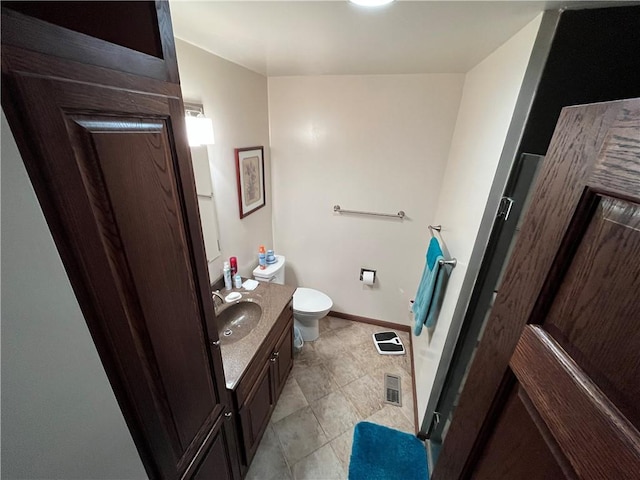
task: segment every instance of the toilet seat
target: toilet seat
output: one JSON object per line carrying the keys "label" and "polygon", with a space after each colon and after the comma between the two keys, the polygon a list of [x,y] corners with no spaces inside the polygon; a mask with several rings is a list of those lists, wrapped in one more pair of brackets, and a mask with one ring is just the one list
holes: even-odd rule
{"label": "toilet seat", "polygon": [[293,298],[293,306],[294,312],[297,311],[303,313],[316,313],[328,311],[332,308],[333,304],[331,299],[325,294],[316,290],[308,288],[298,287],[294,293]]}

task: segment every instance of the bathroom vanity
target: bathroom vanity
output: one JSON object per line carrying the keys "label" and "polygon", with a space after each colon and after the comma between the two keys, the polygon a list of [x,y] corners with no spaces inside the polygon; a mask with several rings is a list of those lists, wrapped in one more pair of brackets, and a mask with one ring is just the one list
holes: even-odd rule
{"label": "bathroom vanity", "polygon": [[[293,364],[293,315],[292,298],[295,288],[289,286],[266,283],[260,283],[256,289],[250,292],[242,289],[234,289],[242,294],[242,299],[220,306],[217,313],[218,322],[216,328],[219,334],[221,351],[227,389],[232,400],[234,423],[238,440],[238,450],[242,476],[244,477],[253,458]],[[261,314],[258,322],[240,314],[221,325],[219,319],[227,317],[224,313],[226,309],[242,307],[241,303],[254,303],[260,306]],[[249,331],[243,331],[243,322],[251,323]]]}

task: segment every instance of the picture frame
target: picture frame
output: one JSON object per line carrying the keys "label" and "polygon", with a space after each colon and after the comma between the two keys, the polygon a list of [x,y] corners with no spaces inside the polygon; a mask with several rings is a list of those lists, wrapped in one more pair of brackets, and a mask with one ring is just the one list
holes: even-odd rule
{"label": "picture frame", "polygon": [[264,159],[264,151],[263,146],[255,146],[257,147],[237,148],[235,150],[237,185],[239,205],[239,214],[241,219],[261,208],[266,205],[265,184]]}

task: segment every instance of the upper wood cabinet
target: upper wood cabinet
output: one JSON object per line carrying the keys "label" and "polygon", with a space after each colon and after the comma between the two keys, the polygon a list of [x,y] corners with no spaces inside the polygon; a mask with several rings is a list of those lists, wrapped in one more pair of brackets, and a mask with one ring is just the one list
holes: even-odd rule
{"label": "upper wood cabinet", "polygon": [[[2,104],[97,349],[148,474],[152,478],[209,478],[205,471],[225,471],[228,478],[239,478],[234,431],[219,349],[209,345],[217,340],[217,332],[208,332],[206,326],[215,322],[193,176],[184,123],[184,111],[178,79],[167,3],[55,2],[45,5],[33,4],[2,9]],[[128,37],[131,23],[139,20],[144,39]],[[80,26],[77,13],[88,21]]]}
{"label": "upper wood cabinet", "polygon": [[75,61],[85,65],[92,65],[173,83],[179,83],[175,47],[168,2],[164,1],[151,2],[147,1],[105,1],[101,2],[85,1],[47,1],[25,2],[2,2],[3,13],[2,36],[3,45],[11,45],[47,54],[57,58]]}

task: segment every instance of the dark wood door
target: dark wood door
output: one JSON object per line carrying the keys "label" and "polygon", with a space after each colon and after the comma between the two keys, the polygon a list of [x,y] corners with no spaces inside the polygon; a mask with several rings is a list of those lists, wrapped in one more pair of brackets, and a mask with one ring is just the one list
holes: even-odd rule
{"label": "dark wood door", "polygon": [[[209,345],[218,335],[205,327],[215,323],[192,170],[183,119],[184,113],[179,84],[165,81],[178,78],[170,62],[172,48],[159,49],[163,60],[3,9],[2,104],[101,359],[150,478],[190,478],[199,467],[204,472],[215,464],[238,477],[238,467],[229,454],[235,451],[233,428],[221,432],[229,405],[219,349]],[[156,21],[166,35],[167,4],[160,3]],[[73,2],[58,4],[59,9],[74,9]],[[110,68],[126,62],[125,73]],[[150,77],[145,76],[144,66],[153,64]],[[50,42],[57,39],[57,51],[51,52]],[[157,12],[152,3],[145,11]],[[207,468],[202,462],[208,450]],[[91,11],[93,3],[82,4]]]}
{"label": "dark wood door", "polygon": [[640,471],[640,266],[640,99],[564,109],[560,118],[523,227],[471,371],[434,473],[435,479],[476,478],[486,479],[549,478],[637,479]]}
{"label": "dark wood door", "polygon": [[220,426],[216,425],[212,432],[211,438],[205,441],[205,448],[209,447],[201,463],[197,467],[197,469],[192,477],[195,480],[234,480],[234,475],[231,466],[235,463],[235,459],[231,458],[231,452],[235,451],[233,428],[233,424],[230,416],[224,418],[219,420]]}

